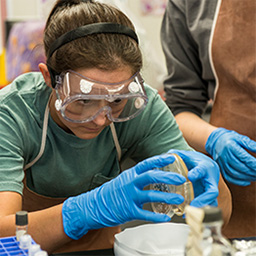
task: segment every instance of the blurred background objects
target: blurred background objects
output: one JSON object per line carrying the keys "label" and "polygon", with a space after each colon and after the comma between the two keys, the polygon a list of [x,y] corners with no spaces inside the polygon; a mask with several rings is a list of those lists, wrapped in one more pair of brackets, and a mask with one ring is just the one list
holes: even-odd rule
{"label": "blurred background objects", "polygon": [[[23,73],[31,71],[38,71],[38,64],[45,61],[44,50],[42,46],[44,24],[50,10],[55,0],[1,0],[1,7],[0,60],[1,66],[0,70],[1,74],[0,84],[0,88],[11,82],[14,78]],[[111,4],[119,8],[134,22],[140,41],[140,45],[142,49],[144,61],[144,66],[142,74],[146,82],[158,90],[163,98],[163,88],[162,84],[163,77],[166,72],[165,62],[160,43],[160,28],[163,14],[167,0],[99,0],[99,1]]]}

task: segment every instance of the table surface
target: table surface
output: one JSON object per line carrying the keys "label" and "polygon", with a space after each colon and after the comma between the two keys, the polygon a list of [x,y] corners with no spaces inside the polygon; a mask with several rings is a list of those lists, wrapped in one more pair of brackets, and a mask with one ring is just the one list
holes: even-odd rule
{"label": "table surface", "polygon": [[[84,256],[88,255],[99,256],[103,255],[108,256],[114,256],[114,252],[113,249],[106,249],[104,250],[100,250],[88,251],[72,252],[66,253],[52,254],[49,256],[79,256],[77,255]],[[238,238],[230,239],[232,243],[233,240],[252,240],[256,241],[256,237],[246,237],[244,238]]]}
{"label": "table surface", "polygon": [[52,254],[49,256],[79,256],[77,255],[84,256],[88,255],[99,256],[103,255],[108,256],[114,256],[114,252],[113,249],[106,249],[104,250],[99,250],[89,251],[73,252],[66,253]]}

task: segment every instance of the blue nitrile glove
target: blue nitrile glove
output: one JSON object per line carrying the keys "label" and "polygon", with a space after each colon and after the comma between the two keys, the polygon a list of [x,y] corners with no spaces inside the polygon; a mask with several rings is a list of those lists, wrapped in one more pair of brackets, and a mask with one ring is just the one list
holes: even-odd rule
{"label": "blue nitrile glove", "polygon": [[161,202],[169,204],[181,204],[185,199],[180,195],[150,190],[142,190],[145,186],[151,183],[164,183],[176,185],[182,185],[186,180],[184,177],[178,174],[157,170],[152,170],[153,168],[162,167],[171,163],[175,160],[174,156],[166,154],[146,159],[135,166],[125,171],[114,179],[91,191],[78,196],[69,198],[63,203],[62,214],[64,231],[71,239],[78,239],[92,229],[98,229],[104,227],[114,226],[136,219],[155,222],[161,222],[170,221],[170,217],[166,215],[152,212],[142,209],[143,204],[147,202]]}
{"label": "blue nitrile glove", "polygon": [[241,135],[234,131],[229,130],[222,128],[216,128],[210,135],[206,143],[205,148],[206,150],[220,166],[221,172],[223,176],[227,181],[236,185],[245,186],[250,185],[251,181],[256,181],[256,158],[249,154],[246,150],[256,153],[256,142],[247,137],[248,136]]}
{"label": "blue nitrile glove", "polygon": [[203,154],[195,151],[171,150],[167,153],[174,153],[180,156],[186,165],[189,171],[188,174],[188,179],[192,182],[194,190],[194,194],[195,198],[191,203],[192,206],[198,207],[202,207],[208,205],[217,206],[218,186],[219,179],[220,175],[220,171],[218,166],[215,161]]}

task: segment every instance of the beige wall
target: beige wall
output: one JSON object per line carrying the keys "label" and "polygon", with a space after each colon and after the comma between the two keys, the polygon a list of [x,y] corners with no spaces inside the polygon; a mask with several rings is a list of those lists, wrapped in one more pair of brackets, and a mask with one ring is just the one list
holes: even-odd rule
{"label": "beige wall", "polygon": [[[119,5],[118,7],[124,11],[132,20],[135,23],[137,32],[140,38],[140,44],[143,52],[144,60],[144,66],[142,73],[147,83],[156,88],[161,90],[162,84],[162,79],[165,72],[165,62],[160,43],[160,28],[162,16],[152,15],[142,15],[140,7],[140,0],[100,0],[102,1],[111,3],[115,5]],[[7,6],[8,18],[16,20],[36,19],[46,17],[50,9],[51,4],[55,0],[47,0],[49,1],[47,5],[42,5],[42,0],[7,0]]]}
{"label": "beige wall", "polygon": [[127,3],[128,7],[133,11],[136,16],[140,21],[143,25],[148,35],[151,39],[152,44],[159,50],[160,42],[160,38],[159,36],[162,17],[161,15],[146,15],[142,14],[140,7],[140,1],[138,0],[128,0]]}
{"label": "beige wall", "polygon": [[7,18],[13,20],[19,20],[36,19],[40,17],[40,7],[39,3],[41,3],[37,0],[6,0],[7,8],[7,14],[8,14]]}
{"label": "beige wall", "polygon": [[139,34],[140,40],[140,44],[143,52],[144,60],[144,67],[142,71],[142,74],[146,82],[156,89],[163,89],[162,82],[163,78],[166,73],[165,61],[161,46],[160,39],[160,29],[161,25],[162,17],[161,15],[142,15],[140,7],[140,0],[102,0],[100,1],[111,3],[118,6],[122,11],[124,11],[133,22],[136,26],[137,33]]}

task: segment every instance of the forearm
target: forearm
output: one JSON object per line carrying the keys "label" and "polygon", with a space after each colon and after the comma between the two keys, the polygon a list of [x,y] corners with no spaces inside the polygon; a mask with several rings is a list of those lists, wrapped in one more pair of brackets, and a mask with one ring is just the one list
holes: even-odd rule
{"label": "forearm", "polygon": [[39,243],[44,250],[51,252],[55,250],[68,242],[73,241],[65,233],[63,228],[62,213],[62,204],[50,208],[35,212],[29,213],[29,224],[28,233],[32,236],[35,241]]}
{"label": "forearm", "polygon": [[176,115],[175,118],[183,135],[186,140],[190,145],[192,147],[196,150],[201,152],[206,153],[205,146],[207,140],[212,131],[216,129],[218,127],[213,126],[199,117],[193,113],[189,112],[183,112]]}
{"label": "forearm", "polygon": [[[50,253],[71,240],[64,232],[63,228],[61,211],[62,209],[62,205],[58,205],[44,210],[28,213],[28,222],[29,220],[28,228],[28,232],[36,243],[40,244],[41,248],[49,252]],[[15,235],[15,214],[4,216],[0,217],[0,237],[7,236],[11,236]]]}

